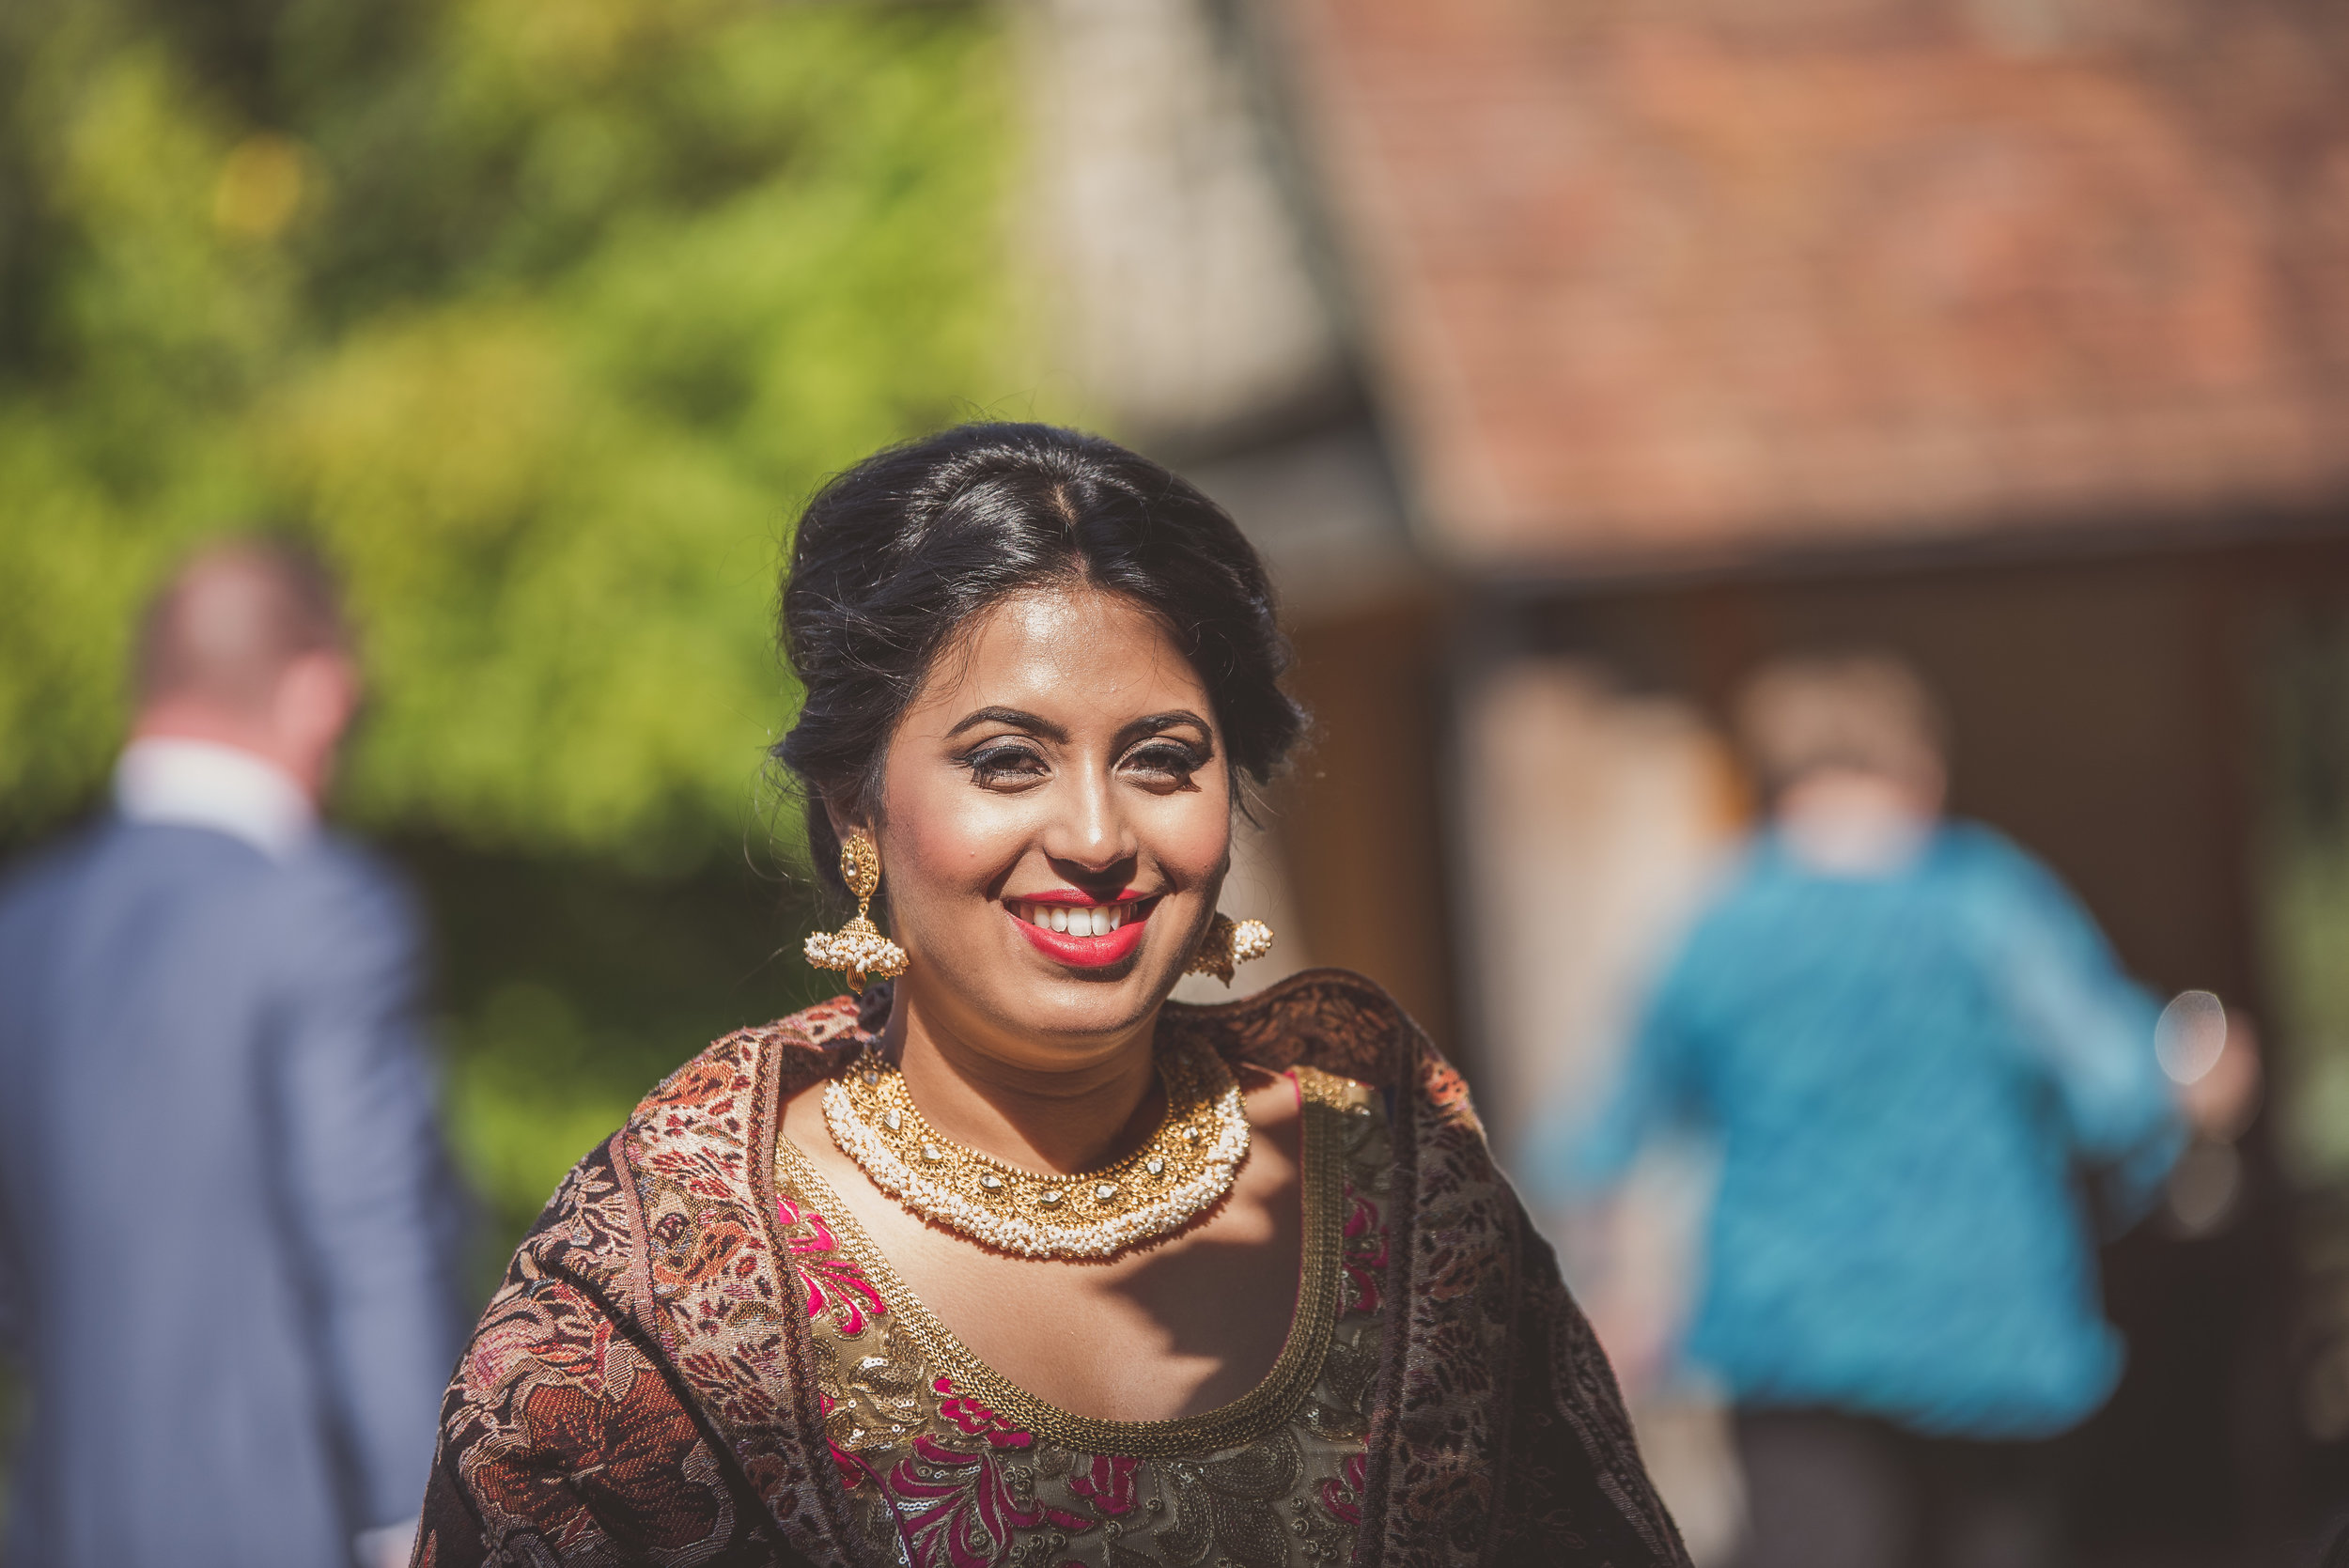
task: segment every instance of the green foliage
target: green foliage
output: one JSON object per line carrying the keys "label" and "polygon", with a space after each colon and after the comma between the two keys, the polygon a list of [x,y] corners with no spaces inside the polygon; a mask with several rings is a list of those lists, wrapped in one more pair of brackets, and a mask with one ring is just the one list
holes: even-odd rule
{"label": "green foliage", "polygon": [[735,859],[720,858],[688,875],[646,878],[594,862],[484,854],[435,840],[401,840],[394,848],[426,894],[438,941],[451,1140],[483,1207],[479,1284],[485,1289],[568,1168],[614,1129],[650,1087],[714,1038],[837,993],[836,978],[809,970],[797,948],[815,920],[806,879],[760,875]]}
{"label": "green foliage", "polygon": [[776,564],[794,507],[823,476],[877,446],[992,405],[1012,386],[1002,211],[1011,147],[998,21],[984,8],[646,0],[21,0],[0,10],[0,843],[22,842],[92,797],[119,741],[132,617],[173,559],[208,534],[262,523],[309,533],[344,570],[364,634],[374,698],[341,794],[343,814],[395,835],[429,897],[444,956],[440,1002],[452,1139],[485,1205],[494,1266],[559,1178],[655,1081],[716,1035],[831,992],[793,952],[810,918],[770,870],[756,800],[763,748],[789,717],[792,695],[769,644]]}
{"label": "green foliage", "polygon": [[2286,1154],[2301,1178],[2337,1182],[2349,1175],[2349,969],[2340,958],[2349,948],[2349,842],[2337,838],[2295,844],[2290,852],[2272,856],[2265,880],[2270,980],[2294,1052],[2295,1093],[2285,1106]]}
{"label": "green foliage", "polygon": [[2266,626],[2259,692],[2263,728],[2260,929],[2273,1037],[2287,1046],[2290,1094],[2279,1101],[2279,1151],[2293,1178],[2305,1188],[2339,1187],[2349,1178],[2349,966],[2341,961],[2349,945],[2349,618],[2303,606]]}
{"label": "green foliage", "polygon": [[20,0],[0,22],[0,833],[22,835],[89,797],[118,742],[130,618],[168,561],[202,535],[260,520],[313,532],[348,575],[376,694],[344,796],[359,819],[467,842],[684,867],[736,839],[790,694],[768,644],[773,568],[792,508],[823,475],[875,446],[988,405],[1007,390],[1002,197],[1010,147],[997,23],[983,9],[686,0],[241,0],[193,8],[127,0]]}

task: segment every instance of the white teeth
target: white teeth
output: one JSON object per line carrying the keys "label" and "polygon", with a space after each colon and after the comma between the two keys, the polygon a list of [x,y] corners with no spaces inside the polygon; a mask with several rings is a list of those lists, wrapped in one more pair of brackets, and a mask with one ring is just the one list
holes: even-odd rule
{"label": "white teeth", "polygon": [[1016,917],[1038,927],[1065,934],[1099,937],[1118,930],[1133,916],[1134,907],[1125,904],[1085,907],[1073,907],[1017,901],[1009,906]]}

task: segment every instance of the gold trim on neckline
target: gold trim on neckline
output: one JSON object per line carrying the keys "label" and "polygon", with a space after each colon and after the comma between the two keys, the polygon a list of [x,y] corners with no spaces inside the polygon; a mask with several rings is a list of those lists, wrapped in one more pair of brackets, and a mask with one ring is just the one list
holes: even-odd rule
{"label": "gold trim on neckline", "polygon": [[1080,1416],[1032,1395],[977,1357],[910,1289],[835,1191],[799,1147],[778,1130],[774,1158],[780,1184],[815,1201],[841,1250],[852,1257],[930,1363],[952,1379],[957,1393],[976,1399],[1020,1429],[1074,1453],[1145,1458],[1200,1455],[1242,1446],[1288,1421],[1319,1379],[1339,1314],[1346,1100],[1319,1081],[1330,1076],[1300,1070],[1301,1264],[1297,1305],[1279,1357],[1264,1379],[1238,1399],[1205,1413],[1161,1421],[1124,1421]]}

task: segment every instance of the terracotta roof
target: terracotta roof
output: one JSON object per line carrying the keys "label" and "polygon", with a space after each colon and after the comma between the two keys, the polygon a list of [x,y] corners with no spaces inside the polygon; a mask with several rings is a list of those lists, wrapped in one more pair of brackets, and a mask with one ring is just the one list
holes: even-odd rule
{"label": "terracotta roof", "polygon": [[1784,543],[2128,520],[2332,495],[2349,479],[2349,80],[2314,8],[2276,0],[1282,0],[1302,123],[1351,261],[1377,374],[1431,543],[1470,562],[1597,562],[1735,555]]}

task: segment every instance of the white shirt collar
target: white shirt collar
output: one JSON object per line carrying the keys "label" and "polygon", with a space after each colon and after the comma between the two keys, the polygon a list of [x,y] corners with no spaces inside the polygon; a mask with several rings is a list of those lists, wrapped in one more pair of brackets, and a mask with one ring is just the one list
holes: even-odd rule
{"label": "white shirt collar", "polygon": [[225,744],[187,738],[145,738],[127,747],[114,771],[114,797],[119,814],[130,822],[199,827],[230,834],[280,860],[303,846],[317,831],[317,811],[306,794],[287,771],[251,753]]}

